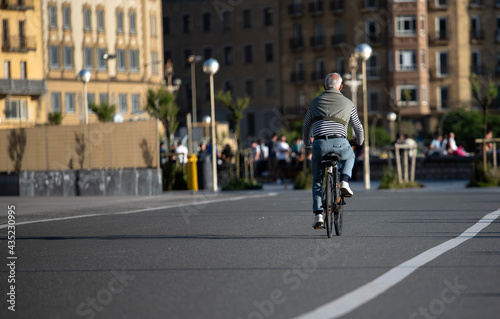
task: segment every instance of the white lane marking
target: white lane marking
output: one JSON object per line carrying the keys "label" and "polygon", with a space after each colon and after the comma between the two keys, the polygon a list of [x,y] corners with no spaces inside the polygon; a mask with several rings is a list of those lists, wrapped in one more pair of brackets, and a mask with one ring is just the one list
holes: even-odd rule
{"label": "white lane marking", "polygon": [[[175,208],[200,205],[228,201],[235,201],[252,198],[259,198],[264,197],[277,196],[277,193],[268,193],[266,194],[256,195],[242,196],[230,198],[224,198],[211,200],[201,201],[197,201],[190,203],[181,204],[158,207],[141,209],[129,211],[112,213],[96,214],[92,214],[72,216],[57,218],[46,219],[20,222],[15,223],[16,226],[30,224],[47,222],[67,220],[76,219],[99,216],[104,216],[119,215],[130,214],[153,211],[158,210]],[[0,225],[0,229],[8,228],[9,224]]]}
{"label": "white lane marking", "polygon": [[309,312],[295,318],[295,319],[338,318],[349,313],[380,295],[404,279],[420,267],[431,261],[446,252],[456,247],[466,241],[476,236],[479,232],[490,224],[500,216],[500,208],[496,211],[488,214],[457,237],[447,241],[426,251],[411,259],[393,268],[374,280],[332,301]]}

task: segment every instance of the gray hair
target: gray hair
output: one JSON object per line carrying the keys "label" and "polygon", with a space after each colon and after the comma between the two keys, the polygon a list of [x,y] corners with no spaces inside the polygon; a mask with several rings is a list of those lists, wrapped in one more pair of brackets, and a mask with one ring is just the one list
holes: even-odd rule
{"label": "gray hair", "polygon": [[324,82],[325,86],[327,89],[332,88],[336,88],[338,89],[342,83],[342,77],[337,73],[329,73],[325,78]]}

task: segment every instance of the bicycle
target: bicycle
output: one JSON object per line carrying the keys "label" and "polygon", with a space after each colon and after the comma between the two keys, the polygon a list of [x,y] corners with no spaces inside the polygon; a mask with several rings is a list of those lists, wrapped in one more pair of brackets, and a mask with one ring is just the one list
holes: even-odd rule
{"label": "bicycle", "polygon": [[335,153],[329,153],[324,155],[321,164],[321,169],[325,171],[325,177],[323,183],[322,193],[323,207],[323,213],[324,221],[323,228],[326,228],[328,238],[333,237],[333,230],[335,230],[336,235],[339,236],[342,234],[343,220],[343,207],[346,203],[344,198],[351,196],[342,194],[340,187],[340,179],[341,171],[340,166],[341,160],[339,155]]}

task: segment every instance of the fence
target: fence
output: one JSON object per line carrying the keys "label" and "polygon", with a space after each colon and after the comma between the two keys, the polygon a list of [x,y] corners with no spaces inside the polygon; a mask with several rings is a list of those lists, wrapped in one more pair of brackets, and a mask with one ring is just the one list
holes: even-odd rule
{"label": "fence", "polygon": [[144,121],[118,123],[104,123],[74,126],[48,126],[22,129],[0,130],[0,172],[51,170],[79,170],[102,169],[139,168],[150,168],[159,166],[159,144],[156,120]]}

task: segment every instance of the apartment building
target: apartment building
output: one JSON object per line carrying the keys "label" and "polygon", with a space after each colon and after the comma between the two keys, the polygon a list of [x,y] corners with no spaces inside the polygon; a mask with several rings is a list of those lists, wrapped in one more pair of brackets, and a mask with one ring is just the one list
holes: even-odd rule
{"label": "apartment building", "polygon": [[[253,1],[163,0],[164,59],[173,61],[174,78],[180,78],[182,82],[177,101],[181,108],[179,119],[185,123],[185,115],[193,112],[192,85],[196,85],[196,117],[199,123],[205,115],[210,115],[210,95],[209,76],[202,72],[203,61],[214,57],[220,64],[220,69],[214,76],[215,91],[231,91],[234,97],[250,96],[251,100],[241,124],[242,137],[254,137],[265,138],[282,127],[281,104],[282,95],[295,94],[291,92],[282,92],[280,81],[280,60],[282,55],[280,45],[280,1],[271,1],[257,0]],[[233,129],[234,127],[230,112],[223,106],[216,102],[216,121],[228,122]],[[188,61],[188,57],[193,55],[201,57],[199,62],[194,64],[195,77],[191,78],[191,65]]]}
{"label": "apartment building", "polygon": [[[64,116],[63,125],[71,125],[84,123],[85,116],[83,92],[83,83],[76,78],[79,70],[86,69],[91,72],[91,78],[87,85],[87,99],[89,103],[107,102],[116,106],[116,112],[123,115],[124,120],[132,120],[143,119],[149,117],[143,112],[147,88],[162,84],[164,80],[162,51],[163,45],[161,34],[161,0],[104,1],[100,0],[41,0],[41,11],[44,55],[43,62],[48,92],[44,98],[44,116],[50,112],[61,112]],[[97,122],[97,117],[89,111],[88,122]]]}
{"label": "apartment building", "polygon": [[0,129],[28,127],[44,122],[45,118],[38,112],[42,107],[42,102],[47,89],[44,78],[42,40],[41,25],[40,2],[33,0],[1,0],[0,5],[1,37],[0,74]]}

